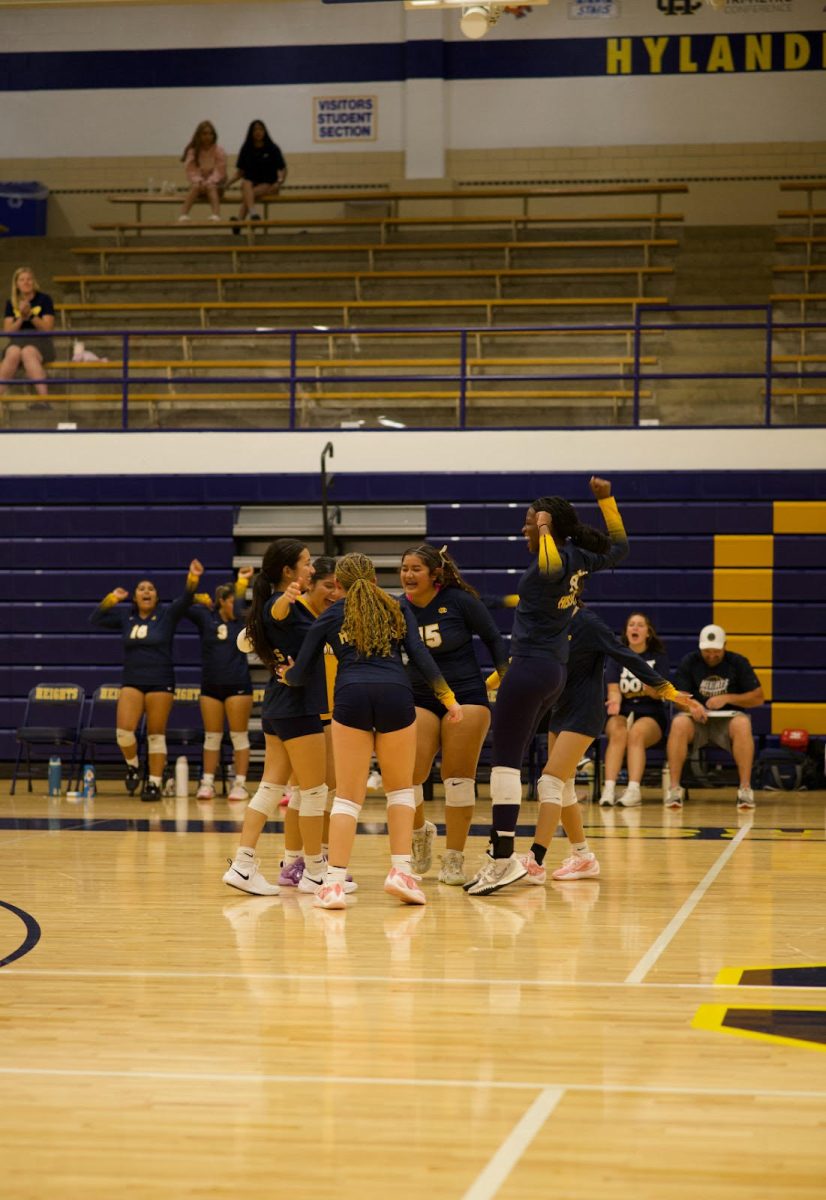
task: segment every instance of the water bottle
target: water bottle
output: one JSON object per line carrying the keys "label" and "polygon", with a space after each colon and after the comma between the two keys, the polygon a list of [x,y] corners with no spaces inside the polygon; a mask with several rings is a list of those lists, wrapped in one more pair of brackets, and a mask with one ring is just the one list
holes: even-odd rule
{"label": "water bottle", "polygon": [[181,755],[176,759],[175,776],[175,794],[179,797],[187,797],[189,790],[189,766],[188,759],[185,755]]}
{"label": "water bottle", "polygon": [[54,755],[50,757],[48,765],[48,793],[49,797],[60,797],[62,788],[62,768],[61,757]]}
{"label": "water bottle", "polygon": [[96,795],[96,774],[94,765],[88,762],[83,769],[83,779],[82,794],[84,800],[93,800]]}
{"label": "water bottle", "polygon": [[670,769],[667,762],[663,764],[661,780],[662,780],[662,791],[663,801],[667,800],[671,785]]}

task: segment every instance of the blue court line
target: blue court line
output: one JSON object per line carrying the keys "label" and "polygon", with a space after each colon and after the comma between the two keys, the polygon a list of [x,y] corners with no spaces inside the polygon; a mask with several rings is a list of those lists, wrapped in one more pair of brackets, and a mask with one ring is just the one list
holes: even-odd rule
{"label": "blue court line", "polygon": [[0,968],[10,964],[25,955],[35,947],[41,938],[41,927],[34,917],[10,903],[0,900],[0,906],[11,912],[23,922],[26,930],[26,935],[22,943],[10,954],[0,960]]}
{"label": "blue court line", "polygon": [[[76,817],[0,817],[0,829],[24,831],[145,832],[186,833],[239,833],[241,827],[238,822],[225,819],[206,820],[195,819],[178,822],[169,818],[85,818],[80,815]],[[589,839],[616,840],[618,834],[621,840],[664,840],[707,841],[730,840],[738,830],[730,825],[717,827],[676,826],[671,829],[630,829],[626,826],[610,829],[586,827]],[[786,828],[767,826],[752,828],[750,841],[773,841],[778,834],[786,841],[822,841],[821,830],[802,827]],[[388,827],[384,821],[365,821],[358,824],[358,834],[385,835]],[[470,829],[470,836],[487,837],[490,828],[488,824],[473,824]],[[516,837],[531,837],[535,831],[533,823],[517,826]],[[283,832],[283,820],[268,821],[265,832]],[[442,837],[445,832],[445,825],[437,823],[437,833]],[[562,838],[564,834],[560,829],[555,836]]]}

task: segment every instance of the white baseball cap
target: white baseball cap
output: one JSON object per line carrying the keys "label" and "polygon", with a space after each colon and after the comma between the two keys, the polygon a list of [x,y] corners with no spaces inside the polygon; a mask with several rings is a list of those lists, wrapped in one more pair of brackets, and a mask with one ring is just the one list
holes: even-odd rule
{"label": "white baseball cap", "polygon": [[726,635],[725,630],[720,626],[715,624],[711,624],[704,627],[701,631],[699,637],[699,649],[723,649],[726,641]]}

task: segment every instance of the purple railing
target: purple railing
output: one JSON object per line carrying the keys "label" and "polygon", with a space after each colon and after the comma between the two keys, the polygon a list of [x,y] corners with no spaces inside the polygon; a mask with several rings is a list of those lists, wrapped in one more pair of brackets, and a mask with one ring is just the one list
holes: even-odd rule
{"label": "purple railing", "polygon": [[[536,384],[600,383],[601,390],[632,389],[631,427],[640,426],[642,393],[648,384],[670,381],[754,380],[763,390],[762,419],[738,423],[742,428],[774,425],[773,388],[776,381],[791,380],[801,383],[826,379],[826,371],[816,370],[776,370],[773,364],[773,339],[784,333],[797,333],[803,347],[807,332],[826,331],[826,321],[776,321],[770,305],[671,305],[638,307],[633,321],[612,324],[540,325],[313,327],[294,329],[269,328],[121,330],[56,330],[49,334],[27,334],[27,339],[49,336],[59,343],[76,339],[103,339],[120,344],[121,369],[95,371],[93,379],[48,373],[49,397],[27,396],[27,409],[36,410],[65,403],[70,410],[73,390],[116,386],[121,398],[120,429],[130,430],[130,400],[140,399],[139,387],[181,387],[180,399],[185,401],[187,386],[244,385],[285,387],[289,404],[287,429],[300,429],[297,412],[300,388],[347,384],[426,384],[456,387],[456,421],[445,428],[468,428],[468,385],[507,383],[515,389]],[[614,333],[625,337],[631,364],[608,373],[558,371],[474,373],[470,364],[469,339],[538,334]],[[288,339],[288,353],[279,355],[289,363],[282,376],[199,374],[149,375],[132,369],[135,342],[154,339],[231,340],[240,337],[274,341]],[[298,367],[302,345],[328,338],[331,351],[335,338],[379,336],[456,338],[456,369],[436,373],[324,372],[322,376]],[[752,331],[763,334],[761,359],[750,372],[668,371],[661,360],[654,368],[644,363],[646,338],[666,333],[671,339],[690,331]],[[15,389],[31,387],[33,381],[20,377],[4,382],[12,390],[0,398],[0,403],[15,399]],[[499,425],[495,428],[555,428],[549,419],[530,425]],[[722,319],[702,320],[700,314],[722,314]],[[730,426],[736,422],[721,420],[711,427]],[[421,404],[427,406],[427,390],[421,391]],[[340,426],[312,424],[314,430]],[[83,425],[89,431],[111,426]],[[589,392],[583,391],[582,405],[587,406]],[[226,423],[202,428],[227,429]],[[63,395],[53,393],[57,387],[67,389]],[[43,429],[42,419],[30,426]],[[735,314],[744,314],[745,320],[732,319]],[[825,422],[796,422],[821,426]]]}

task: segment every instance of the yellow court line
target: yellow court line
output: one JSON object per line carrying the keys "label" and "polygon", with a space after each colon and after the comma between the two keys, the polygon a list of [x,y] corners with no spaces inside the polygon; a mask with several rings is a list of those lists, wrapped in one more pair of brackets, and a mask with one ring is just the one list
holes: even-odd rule
{"label": "yellow court line", "polygon": [[692,1028],[710,1032],[723,1033],[758,1041],[809,1049],[826,1053],[826,1046],[809,1040],[788,1037],[781,1035],[741,1029],[723,1024],[727,1013],[732,1010],[802,1012],[826,1013],[826,1008],[819,1006],[801,1006],[782,1004],[726,1003],[728,1004],[704,1004],[700,1006],[691,1023]]}

